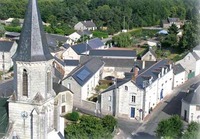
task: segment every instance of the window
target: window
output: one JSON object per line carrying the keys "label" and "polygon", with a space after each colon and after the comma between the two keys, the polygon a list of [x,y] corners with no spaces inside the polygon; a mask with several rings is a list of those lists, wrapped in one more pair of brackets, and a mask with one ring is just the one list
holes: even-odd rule
{"label": "window", "polygon": [[70,91],[71,89],[71,84],[69,83],[68,82],[67,87]]}
{"label": "window", "polygon": [[65,95],[63,93],[62,98],[62,102],[63,104],[66,100],[65,99]]}
{"label": "window", "polygon": [[109,95],[108,100],[111,101],[111,96],[110,97]]}
{"label": "window", "polygon": [[125,90],[128,91],[128,86],[125,86]]}
{"label": "window", "polygon": [[63,105],[62,108],[62,113],[65,113],[65,105]]}
{"label": "window", "polygon": [[26,70],[24,68],[23,73],[23,82],[22,80],[23,84],[22,82],[23,86],[23,96],[27,96],[28,98],[28,75]]}
{"label": "window", "polygon": [[200,111],[200,106],[197,105],[196,107],[196,111]]}
{"label": "window", "polygon": [[135,103],[136,97],[132,95],[131,98],[131,102]]}
{"label": "window", "polygon": [[152,55],[149,55],[149,60],[152,60]]}
{"label": "window", "polygon": [[108,110],[111,111],[111,106],[110,107],[109,105]]}
{"label": "window", "polygon": [[51,71],[47,72],[47,93],[50,93],[51,89],[51,72],[49,72]]}

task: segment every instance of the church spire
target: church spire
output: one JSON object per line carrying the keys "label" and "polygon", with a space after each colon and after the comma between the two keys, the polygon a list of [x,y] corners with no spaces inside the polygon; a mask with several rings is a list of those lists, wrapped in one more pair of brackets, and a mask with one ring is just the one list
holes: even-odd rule
{"label": "church spire", "polygon": [[13,55],[13,60],[16,61],[30,62],[45,61],[49,60],[53,58],[49,51],[49,48],[48,48],[46,36],[43,27],[40,12],[39,12],[37,0],[29,0],[27,9],[21,34],[18,47],[16,52],[14,56]]}

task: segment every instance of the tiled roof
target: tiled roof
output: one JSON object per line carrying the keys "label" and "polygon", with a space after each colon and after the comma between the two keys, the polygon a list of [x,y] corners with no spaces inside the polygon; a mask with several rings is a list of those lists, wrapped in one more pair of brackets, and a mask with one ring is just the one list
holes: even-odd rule
{"label": "tiled roof", "polygon": [[40,13],[38,7],[37,0],[29,0],[27,8],[24,22],[22,30],[20,37],[19,44],[16,52],[13,57],[13,60],[16,61],[32,62],[41,61],[46,61],[52,59],[53,59],[52,55],[50,54],[49,49],[43,27]]}
{"label": "tiled roof", "polygon": [[81,23],[86,27],[96,27],[96,26],[93,21],[82,21]]}
{"label": "tiled roof", "polygon": [[104,63],[101,59],[97,58],[92,58],[82,65],[80,65],[71,72],[69,74],[66,78],[62,79],[64,80],[69,77],[71,76],[76,80],[78,84],[82,86],[97,72],[104,64]]}
{"label": "tiled roof", "polygon": [[91,35],[92,34],[89,30],[85,30],[81,31],[82,30],[76,32],[81,36],[86,35]]}
{"label": "tiled roof", "polygon": [[195,60],[199,60],[200,58],[195,52],[191,52],[191,53],[195,59]]}
{"label": "tiled roof", "polygon": [[12,47],[14,42],[10,41],[0,41],[0,52],[9,52]]}
{"label": "tiled roof", "polygon": [[53,89],[57,95],[58,94],[61,92],[67,91],[68,89],[64,86],[61,84],[55,83],[54,81],[53,85]]}
{"label": "tiled roof", "polygon": [[173,70],[174,75],[176,75],[185,71],[185,69],[180,65],[182,64],[176,64],[178,65],[174,65]]}
{"label": "tiled roof", "polygon": [[140,88],[144,88],[143,83],[147,80],[143,77],[149,76],[147,77],[152,77],[152,81],[153,83],[156,79],[157,81],[158,76],[158,72],[159,73],[161,72],[161,68],[168,68],[167,72],[168,70],[169,72],[169,63],[168,65],[169,60],[165,59],[163,60],[161,60],[150,67],[146,69],[142,70],[140,70],[138,75],[136,79],[136,85]]}
{"label": "tiled roof", "polygon": [[88,41],[88,45],[93,49],[97,49],[102,47],[103,45],[104,47],[104,43],[98,38],[93,38],[95,39],[92,39]]}
{"label": "tiled roof", "polygon": [[132,57],[136,58],[137,57],[136,52],[137,51],[131,50],[90,50],[89,55],[91,56],[95,56],[110,57],[123,57],[121,58],[128,57]]}
{"label": "tiled roof", "polygon": [[73,60],[69,59],[71,60],[64,60],[65,65],[68,66],[78,66],[79,64],[79,60],[75,60],[71,59]]}
{"label": "tiled roof", "polygon": [[92,49],[88,44],[84,43],[82,43],[75,45],[71,46],[72,49],[79,55],[80,55]]}
{"label": "tiled roof", "polygon": [[183,98],[184,101],[190,104],[197,105],[195,104],[199,104],[200,106],[200,82],[197,83],[192,86],[191,87],[189,91],[189,93],[187,93],[185,98]]}

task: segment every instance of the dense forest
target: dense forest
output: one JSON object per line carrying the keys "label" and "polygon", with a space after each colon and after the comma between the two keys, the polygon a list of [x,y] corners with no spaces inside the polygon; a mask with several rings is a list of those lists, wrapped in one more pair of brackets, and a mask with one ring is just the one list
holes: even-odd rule
{"label": "dense forest", "polygon": [[[159,25],[162,20],[168,17],[178,17],[181,19],[185,19],[190,20],[196,11],[197,7],[196,7],[198,0],[38,0],[39,5],[43,21],[50,23],[53,28],[59,26],[66,27],[63,29],[71,28],[79,21],[90,20],[92,19],[97,25],[99,27],[107,27],[110,34],[121,30],[125,26],[126,29],[130,29],[134,27],[146,26]],[[6,19],[10,17],[23,18],[26,6],[28,0],[0,0],[0,19]]]}

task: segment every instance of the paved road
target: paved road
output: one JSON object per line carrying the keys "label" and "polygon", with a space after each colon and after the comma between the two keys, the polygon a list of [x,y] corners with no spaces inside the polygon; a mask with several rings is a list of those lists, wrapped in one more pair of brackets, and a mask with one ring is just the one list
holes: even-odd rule
{"label": "paved road", "polygon": [[[180,115],[181,109],[181,99],[185,96],[185,92],[189,87],[191,85],[199,81],[200,81],[200,75],[198,76],[193,78],[189,80],[182,85],[177,88],[174,89],[172,94],[169,96],[165,97],[163,101],[160,103],[158,105],[154,110],[149,116],[147,120],[141,124],[137,122],[133,122],[132,121],[128,120],[123,122],[119,122],[119,128],[121,128],[120,133],[115,136],[115,139],[122,139],[120,138],[129,139],[156,139],[154,130],[155,131],[157,127],[157,124],[163,119],[169,118],[172,115],[176,114]],[[130,122],[132,122],[133,125],[132,127],[129,125],[128,125]],[[130,130],[132,130],[131,134],[130,131]],[[186,124],[185,121],[184,124]]]}

